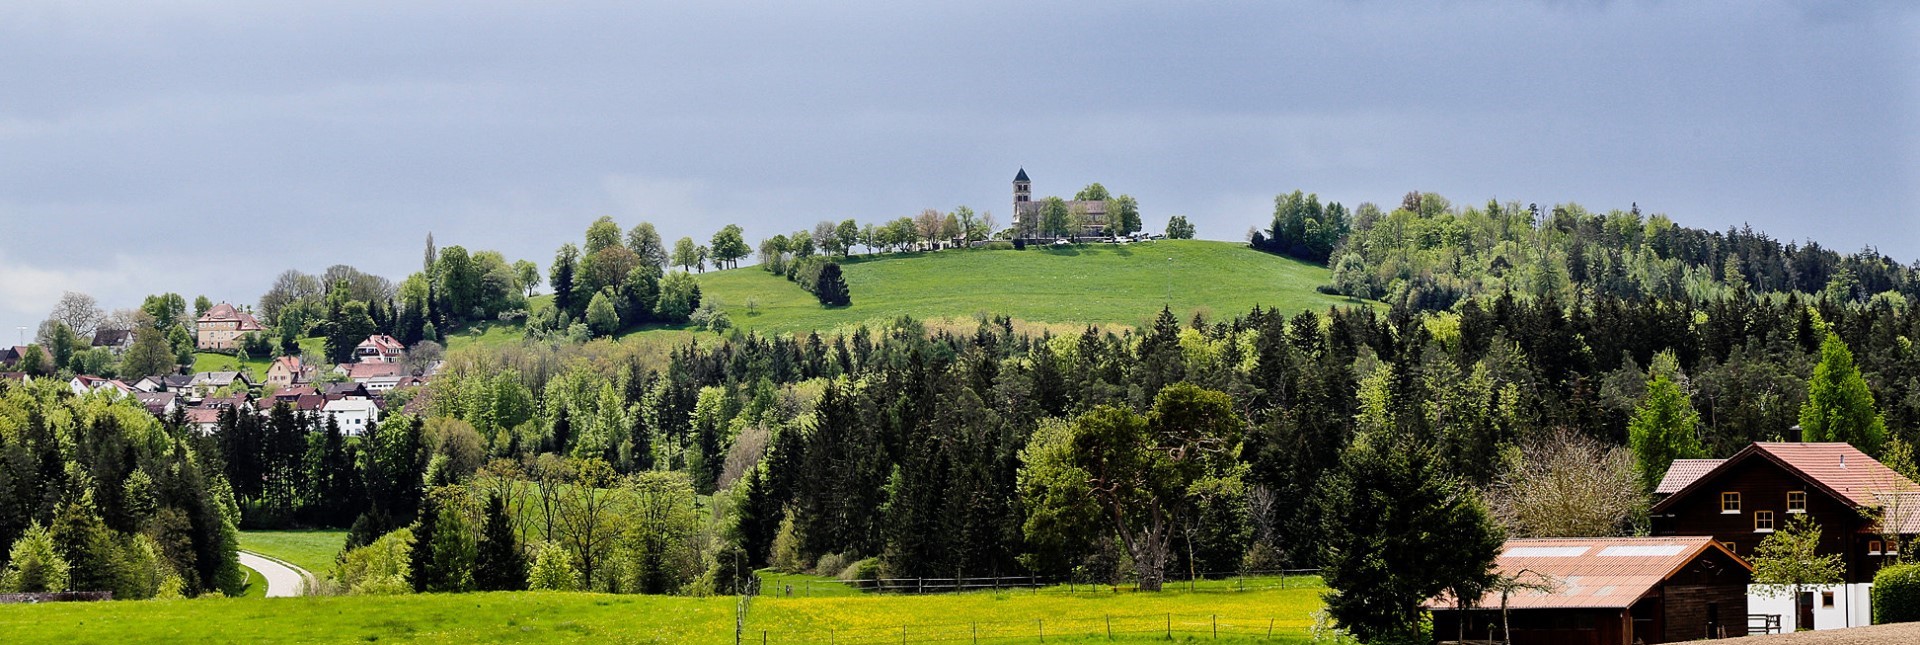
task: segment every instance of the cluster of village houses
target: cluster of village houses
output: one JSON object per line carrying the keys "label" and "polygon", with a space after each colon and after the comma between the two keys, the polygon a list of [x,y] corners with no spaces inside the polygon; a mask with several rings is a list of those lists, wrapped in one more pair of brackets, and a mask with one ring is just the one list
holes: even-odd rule
{"label": "cluster of village houses", "polygon": [[[151,376],[132,381],[77,374],[67,382],[76,395],[105,390],[136,399],[155,415],[166,420],[180,410],[189,425],[205,433],[214,430],[226,409],[262,415],[277,404],[286,403],[292,410],[319,418],[332,418],[345,434],[357,435],[380,420],[386,409],[385,394],[396,389],[424,385],[437,365],[414,374],[405,364],[406,347],[389,335],[372,335],[355,347],[350,361],[328,367],[306,364],[297,356],[276,357],[258,384],[242,371],[219,371]],[[221,302],[196,321],[196,346],[203,350],[220,351],[236,349],[246,334],[265,331],[252,315]],[[132,334],[125,330],[101,330],[95,334],[93,346],[123,351],[131,344]],[[11,366],[27,351],[24,347],[0,348],[0,370]],[[0,371],[0,378],[29,382],[31,377],[23,373]]]}

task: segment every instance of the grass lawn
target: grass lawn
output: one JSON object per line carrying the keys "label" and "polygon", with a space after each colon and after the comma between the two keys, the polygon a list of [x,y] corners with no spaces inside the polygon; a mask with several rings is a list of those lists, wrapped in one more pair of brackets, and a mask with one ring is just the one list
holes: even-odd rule
{"label": "grass lawn", "polygon": [[[0,605],[0,630],[8,642],[217,643],[372,642],[460,643],[481,642],[546,643],[581,642],[732,644],[737,597],[706,598],[534,592],[377,596],[373,597],[316,597]],[[1056,589],[917,596],[893,595],[793,598],[761,596],[752,603],[744,641],[774,643],[899,643],[903,624],[909,642],[967,642],[974,633],[999,643],[1053,642],[1106,642],[1109,624],[1117,642],[1164,642],[1170,625],[1176,641],[1212,640],[1215,628],[1223,642],[1270,642],[1306,641],[1311,613],[1321,607],[1318,586],[1233,593],[1167,591],[1159,594],[1103,591],[1070,593]]]}
{"label": "grass lawn", "polygon": [[833,577],[804,574],[790,574],[767,570],[763,570],[757,573],[761,580],[761,594],[768,596],[815,597],[844,597],[861,596],[862,592]]}
{"label": "grass lawn", "polygon": [[316,576],[323,577],[333,568],[335,559],[346,539],[346,530],[304,530],[300,531],[241,531],[240,536],[240,548],[282,560],[305,569]]}
{"label": "grass lawn", "polygon": [[756,641],[763,630],[768,643],[831,642],[843,643],[900,642],[903,628],[909,642],[947,641],[966,642],[976,636],[996,642],[1047,642],[1106,642],[1109,628],[1117,641],[1166,640],[1170,628],[1176,640],[1212,640],[1216,632],[1221,640],[1263,641],[1270,628],[1275,641],[1305,641],[1313,612],[1322,607],[1319,584],[1305,584],[1295,587],[1231,593],[1217,591],[1145,593],[1122,591],[1066,592],[1064,588],[937,595],[862,595],[850,597],[760,597],[754,601],[748,623],[748,640]]}
{"label": "grass lawn", "polygon": [[257,384],[263,382],[267,369],[271,366],[272,360],[269,356],[242,361],[233,355],[211,352],[196,352],[194,362],[190,369],[192,373],[223,371],[244,371],[250,382]]}
{"label": "grass lawn", "polygon": [[243,565],[242,567],[246,574],[245,591],[242,597],[247,598],[264,598],[267,588],[267,581],[257,572]]}
{"label": "grass lawn", "polygon": [[538,643],[586,642],[732,644],[736,597],[699,598],[561,593],[518,592],[512,593],[436,594],[383,597],[310,597],[254,599],[211,598],[194,600],[0,605],[0,641],[11,643],[327,643],[348,642],[468,643],[485,642]]}
{"label": "grass lawn", "polygon": [[854,303],[847,308],[827,309],[793,283],[755,267],[699,274],[704,298],[718,298],[737,325],[770,333],[830,330],[858,323],[910,315],[918,319],[966,319],[983,312],[1033,322],[1080,325],[1089,323],[1131,325],[1147,322],[1162,305],[1170,305],[1183,321],[1198,309],[1215,316],[1241,315],[1257,305],[1291,312],[1364,302],[1320,293],[1314,289],[1330,281],[1328,268],[1256,251],[1238,243],[1186,240],[1125,245],[1088,244],[1060,249],[996,250],[957,250],[852,258],[842,262]]}

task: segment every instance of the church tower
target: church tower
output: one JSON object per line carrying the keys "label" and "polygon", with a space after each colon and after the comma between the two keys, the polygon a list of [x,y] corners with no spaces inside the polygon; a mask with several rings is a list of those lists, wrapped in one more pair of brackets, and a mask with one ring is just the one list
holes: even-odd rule
{"label": "church tower", "polygon": [[1031,195],[1031,183],[1029,178],[1022,167],[1018,172],[1013,182],[1014,190],[1014,201],[1017,203],[1029,202]]}

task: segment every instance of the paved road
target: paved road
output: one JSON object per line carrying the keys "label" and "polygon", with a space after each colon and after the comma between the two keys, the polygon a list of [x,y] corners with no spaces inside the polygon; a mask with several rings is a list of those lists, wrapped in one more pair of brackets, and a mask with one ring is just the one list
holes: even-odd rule
{"label": "paved road", "polygon": [[305,572],[273,560],[242,550],[238,555],[240,564],[257,572],[266,580],[267,586],[266,597],[287,597],[300,595],[304,589]]}

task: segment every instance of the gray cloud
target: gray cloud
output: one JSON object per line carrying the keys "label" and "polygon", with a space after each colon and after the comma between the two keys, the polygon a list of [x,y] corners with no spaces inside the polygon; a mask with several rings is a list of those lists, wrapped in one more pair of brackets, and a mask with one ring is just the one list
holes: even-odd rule
{"label": "gray cloud", "polygon": [[1042,192],[1067,193],[1095,179],[1139,198],[1152,224],[1173,213],[1192,215],[1204,236],[1233,239],[1265,218],[1272,194],[1302,188],[1342,202],[1388,201],[1416,187],[1469,203],[1494,198],[1666,212],[1687,225],[1719,229],[1747,223],[1776,235],[1851,250],[1870,244],[1905,260],[1920,256],[1920,228],[1908,207],[1920,194],[1919,127],[1920,13],[1896,3],[1443,2],[1439,3],[971,3],[941,8],[899,3],[586,3],[547,4],[7,4],[0,9],[0,268],[0,323],[34,325],[61,289],[86,289],[115,307],[163,290],[250,303],[280,270],[347,263],[397,278],[416,268],[422,237],[544,261],[597,215],[656,222],[667,236],[705,236],[724,222],[741,222],[753,237],[802,228],[821,218],[881,219],[963,204],[1005,215],[1009,178],[1024,165]]}

